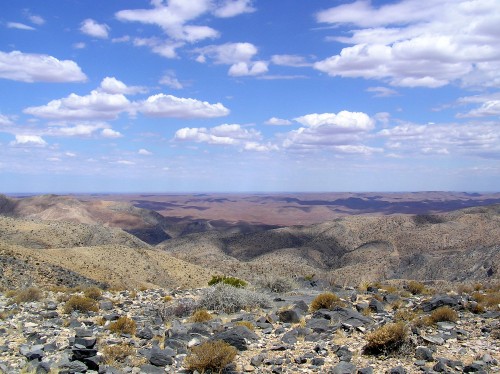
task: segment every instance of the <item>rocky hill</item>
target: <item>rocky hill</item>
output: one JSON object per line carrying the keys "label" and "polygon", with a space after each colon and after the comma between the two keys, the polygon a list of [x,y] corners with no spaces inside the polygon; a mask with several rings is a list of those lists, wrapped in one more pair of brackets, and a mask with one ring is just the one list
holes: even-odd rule
{"label": "rocky hill", "polygon": [[334,278],[339,282],[350,284],[380,279],[403,278],[426,280],[443,279],[453,281],[494,278],[499,278],[500,250],[500,204],[487,207],[470,208],[445,214],[431,215],[351,216],[309,226],[293,226],[249,234],[226,235],[218,233],[205,233],[169,240],[157,246],[180,258],[204,266],[212,266],[223,272],[229,272],[244,277],[251,277],[259,272],[264,274],[269,271],[285,274],[321,273]]}

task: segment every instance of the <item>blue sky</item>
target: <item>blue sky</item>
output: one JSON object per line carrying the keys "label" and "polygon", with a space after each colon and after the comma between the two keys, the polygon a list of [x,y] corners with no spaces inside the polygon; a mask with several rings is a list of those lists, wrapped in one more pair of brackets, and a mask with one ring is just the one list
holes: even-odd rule
{"label": "blue sky", "polygon": [[250,191],[411,191],[430,190],[497,191],[500,184],[500,6],[499,0],[307,1],[211,0],[95,1],[73,0],[17,1],[2,3],[0,17],[0,192],[182,192],[205,191],[231,192]]}

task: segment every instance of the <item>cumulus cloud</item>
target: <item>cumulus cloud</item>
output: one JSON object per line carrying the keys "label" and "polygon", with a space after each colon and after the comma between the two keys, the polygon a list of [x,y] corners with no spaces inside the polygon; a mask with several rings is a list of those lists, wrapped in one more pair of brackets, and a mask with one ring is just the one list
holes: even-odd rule
{"label": "cumulus cloud", "polygon": [[131,102],[122,94],[111,94],[93,89],[89,95],[81,96],[71,93],[67,98],[52,100],[47,104],[42,106],[25,108],[23,112],[38,117],[48,119],[70,120],[89,119],[116,119],[121,112],[131,109]]}
{"label": "cumulus cloud", "polygon": [[81,82],[87,79],[86,75],[82,72],[80,67],[74,61],[68,60],[59,60],[56,58],[48,55],[23,53],[19,51],[15,51],[8,53],[0,52],[0,78],[32,83],[33,82]]}
{"label": "cumulus cloud", "polygon": [[420,2],[405,0],[377,7],[368,1],[360,0],[353,3],[340,5],[320,12],[315,16],[318,22],[339,26],[351,27],[350,36],[336,36],[332,40],[353,45],[342,49],[340,53],[313,64],[315,68],[332,76],[355,77],[383,80],[394,86],[415,87],[440,87],[459,80],[464,85],[479,85],[483,83],[500,85],[500,73],[497,68],[500,53],[497,47],[498,30],[490,26],[499,22],[500,10],[493,0],[478,0],[474,2],[463,0],[450,0],[440,1],[424,0]]}
{"label": "cumulus cloud", "polygon": [[396,152],[400,152],[405,154],[440,155],[456,154],[469,155],[495,159],[500,158],[500,128],[494,124],[431,124],[423,125],[408,123],[404,123],[389,129],[384,129],[378,132],[378,136],[386,139],[386,146]]}
{"label": "cumulus cloud", "polygon": [[194,50],[198,53],[197,61],[202,63],[206,62],[207,57],[212,59],[215,64],[220,64],[231,65],[228,74],[231,76],[244,76],[259,75],[268,72],[268,63],[264,61],[252,61],[253,57],[258,53],[257,47],[251,43],[243,42],[239,43],[227,43],[220,45],[212,45]]}
{"label": "cumulus cloud", "polygon": [[0,126],[6,126],[13,125],[13,123],[9,117],[1,114],[0,112]]}
{"label": "cumulus cloud", "polygon": [[41,25],[45,24],[45,19],[42,17],[38,15],[33,15],[29,14],[28,17],[28,18],[32,23],[37,25]]}
{"label": "cumulus cloud", "polygon": [[176,131],[174,138],[177,141],[187,141],[199,143],[206,143],[216,145],[224,145],[239,146],[241,149],[261,152],[276,149],[276,147],[270,144],[260,144],[261,133],[253,129],[247,129],[238,124],[223,124],[212,128],[182,128]]}
{"label": "cumulus cloud", "polygon": [[365,90],[368,92],[370,92],[374,93],[374,97],[386,97],[395,96],[399,93],[395,90],[387,87],[383,87],[377,86],[379,87],[370,87]]}
{"label": "cumulus cloud", "polygon": [[254,12],[256,9],[252,5],[252,0],[223,0],[218,7],[214,10],[213,14],[218,17],[223,18],[233,17],[240,14]]}
{"label": "cumulus cloud", "polygon": [[139,93],[143,93],[148,92],[146,88],[139,86],[128,86],[114,77],[106,77],[101,81],[100,88],[101,91],[110,94],[127,94],[131,95]]}
{"label": "cumulus cloud", "polygon": [[101,131],[101,135],[106,138],[119,138],[124,136],[121,133],[110,128],[106,128]]}
{"label": "cumulus cloud", "polygon": [[35,28],[25,24],[16,22],[8,22],[7,25],[8,28],[12,28],[16,29],[25,30],[31,31],[36,30]]}
{"label": "cumulus cloud", "polygon": [[290,120],[278,118],[276,117],[272,117],[266,121],[265,120],[265,124],[275,126],[282,126],[291,125],[292,123]]}
{"label": "cumulus cloud", "polygon": [[360,112],[341,111],[337,114],[333,113],[314,113],[295,118],[294,120],[305,126],[287,133],[283,142],[283,147],[291,149],[308,150],[315,150],[326,148],[343,153],[361,153],[366,154],[369,149],[359,143],[365,139],[367,133],[374,128],[374,122],[367,114]]}
{"label": "cumulus cloud", "polygon": [[42,131],[44,135],[48,136],[63,137],[89,137],[94,135],[98,131],[110,127],[105,123],[80,123],[73,126],[69,126],[65,124],[58,126],[49,126],[46,130]]}
{"label": "cumulus cloud", "polygon": [[94,37],[98,38],[107,39],[108,38],[109,26],[105,24],[100,24],[95,21],[96,20],[90,19],[85,19],[81,24],[80,31],[85,34]]}
{"label": "cumulus cloud", "polygon": [[147,116],[154,117],[192,118],[209,118],[225,116],[229,114],[229,110],[220,103],[212,104],[207,102],[189,98],[180,98],[172,95],[158,94],[150,97],[138,104],[138,111]]}
{"label": "cumulus cloud", "polygon": [[37,135],[15,135],[15,140],[9,143],[10,146],[19,147],[45,147],[47,144],[45,140],[41,137]]}
{"label": "cumulus cloud", "polygon": [[176,58],[177,56],[176,49],[183,46],[184,44],[183,42],[179,42],[165,41],[158,38],[153,37],[151,38],[135,38],[133,42],[134,46],[146,46],[151,48],[152,52],[166,58]]}
{"label": "cumulus cloud", "polygon": [[294,55],[282,54],[280,55],[273,55],[271,58],[271,62],[276,65],[285,66],[298,67],[302,67],[311,66],[312,64],[307,62],[303,56]]}

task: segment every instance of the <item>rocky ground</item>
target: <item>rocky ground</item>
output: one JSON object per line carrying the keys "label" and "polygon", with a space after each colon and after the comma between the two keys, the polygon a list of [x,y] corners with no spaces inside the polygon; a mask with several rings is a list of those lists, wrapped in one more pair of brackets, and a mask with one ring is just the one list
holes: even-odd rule
{"label": "rocky ground", "polygon": [[[313,310],[313,300],[327,290],[303,280],[291,292],[275,293],[261,289],[256,292],[224,286],[182,291],[162,289],[130,291],[107,291],[58,289],[22,292],[5,291],[0,294],[0,373],[190,373],[186,357],[193,356],[192,350],[204,342],[222,340],[237,348],[237,355],[223,372],[232,373],[254,372],[259,373],[460,373],[465,372],[500,373],[500,320],[498,288],[486,291],[480,287],[435,293],[428,289],[417,291],[425,294],[413,295],[403,288],[388,286],[363,289],[328,287],[340,299],[328,308]],[[397,321],[404,327],[405,335],[388,344],[367,351],[367,341],[373,341],[373,331]],[[435,310],[444,306],[457,317],[456,321],[431,320]],[[74,296],[96,301],[85,307],[75,302]]]}

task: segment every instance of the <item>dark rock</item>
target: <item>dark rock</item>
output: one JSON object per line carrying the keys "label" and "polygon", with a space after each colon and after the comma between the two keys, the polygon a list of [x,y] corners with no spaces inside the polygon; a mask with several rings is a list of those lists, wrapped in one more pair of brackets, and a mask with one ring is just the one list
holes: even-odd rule
{"label": "dark rock", "polygon": [[385,312],[384,305],[382,302],[374,298],[372,298],[369,302],[369,308],[373,311],[377,313],[383,313]]}
{"label": "dark rock", "polygon": [[290,310],[285,310],[278,312],[278,316],[280,321],[286,323],[296,323],[300,322],[300,320],[301,316],[299,311],[294,309]]}
{"label": "dark rock", "polygon": [[75,346],[77,344],[89,349],[94,347],[96,343],[96,338],[86,338],[76,337],[74,341]]}
{"label": "dark rock", "polygon": [[63,365],[61,368],[67,369],[69,373],[77,373],[86,372],[88,368],[83,362],[76,360],[78,361],[72,361]]}
{"label": "dark rock", "polygon": [[407,373],[406,369],[403,368],[405,367],[399,366],[392,368],[387,371],[387,374],[405,374]]}
{"label": "dark rock", "polygon": [[383,296],[384,303],[385,302],[390,304],[398,300],[400,300],[400,296],[396,294],[387,294]]}
{"label": "dark rock", "polygon": [[144,339],[148,340],[152,339],[154,335],[152,331],[149,327],[145,327],[141,329],[137,331],[138,332],[134,335],[140,339]]}
{"label": "dark rock", "polygon": [[93,356],[91,357],[90,357],[82,359],[82,361],[90,370],[94,370],[95,371],[99,370],[99,366],[102,360],[102,356]]}
{"label": "dark rock", "polygon": [[463,372],[467,373],[472,372],[479,372],[484,371],[485,367],[486,366],[484,362],[480,362],[476,361],[472,363],[468,365],[467,365],[463,368]]}
{"label": "dark rock", "polygon": [[78,337],[92,337],[93,335],[93,331],[88,329],[82,328],[75,328],[75,336]]}
{"label": "dark rock", "polygon": [[454,307],[458,305],[459,301],[457,297],[453,297],[448,295],[437,295],[429,301],[421,304],[421,307],[424,312],[429,312],[433,310],[442,306],[447,306]]}
{"label": "dark rock", "polygon": [[312,318],[306,322],[306,327],[311,329],[315,332],[322,332],[333,331],[333,327],[328,320],[324,319]]}
{"label": "dark rock", "polygon": [[248,349],[246,341],[244,336],[237,331],[234,330],[237,328],[233,328],[214,335],[212,340],[222,340],[238,349],[238,350],[243,351]]}
{"label": "dark rock", "polygon": [[328,373],[331,374],[356,374],[356,366],[351,363],[342,361],[331,369]]}
{"label": "dark rock", "polygon": [[284,351],[290,349],[290,348],[291,347],[287,346],[281,344],[277,344],[279,345],[274,345],[270,347],[270,351]]}
{"label": "dark rock", "polygon": [[52,311],[56,310],[58,305],[57,304],[56,302],[52,301],[48,301],[45,307],[47,311]]}
{"label": "dark rock", "polygon": [[284,334],[282,338],[281,339],[282,342],[286,344],[295,344],[297,341],[298,331],[294,329],[293,329]]}
{"label": "dark rock", "polygon": [[355,307],[358,312],[362,312],[369,308],[369,304],[365,302],[360,302],[356,304]]}
{"label": "dark rock", "polygon": [[373,286],[368,286],[367,288],[367,292],[372,293],[378,293],[378,288]]}
{"label": "dark rock", "polygon": [[373,374],[373,368],[371,367],[367,367],[359,369],[358,368],[357,374]]}
{"label": "dark rock", "polygon": [[79,360],[83,361],[84,358],[86,358],[94,356],[98,353],[96,349],[87,349],[85,348],[81,349],[77,348],[73,348],[72,351],[72,360]]}
{"label": "dark rock", "polygon": [[151,354],[149,360],[151,364],[157,366],[161,366],[172,365],[173,363],[173,357],[175,357],[176,353],[173,349],[169,348],[164,349],[162,350],[154,346],[151,350]]}
{"label": "dark rock", "polygon": [[353,354],[349,349],[347,346],[342,346],[335,352],[340,361],[350,362],[353,356]]}
{"label": "dark rock", "polygon": [[311,360],[311,364],[315,366],[323,366],[325,362],[325,359],[321,357],[316,357]]}
{"label": "dark rock", "polygon": [[147,364],[140,366],[140,373],[149,374],[164,374],[165,372],[164,368],[163,368],[148,364]]}
{"label": "dark rock", "polygon": [[298,309],[299,310],[303,313],[307,313],[309,311],[309,307],[307,303],[305,303],[302,299],[294,304],[294,309]]}
{"label": "dark rock", "polygon": [[112,314],[107,314],[102,317],[107,321],[115,321],[119,319],[120,318],[120,314],[116,313],[110,313]]}
{"label": "dark rock", "polygon": [[110,301],[108,300],[104,300],[99,302],[99,309],[106,311],[112,310],[113,308],[113,303]]}
{"label": "dark rock", "polygon": [[179,354],[187,354],[188,350],[187,349],[187,342],[180,340],[171,338],[167,338],[166,340],[165,338],[164,344],[165,348],[168,347],[174,350]]}
{"label": "dark rock", "polygon": [[300,356],[295,358],[294,357],[294,362],[297,364],[302,365],[300,364],[305,364],[307,362],[307,358],[303,357],[305,356]]}
{"label": "dark rock", "polygon": [[43,317],[43,318],[48,319],[58,318],[59,316],[58,312],[56,311],[46,311],[48,312],[43,312],[39,314]]}
{"label": "dark rock", "polygon": [[415,354],[415,358],[419,360],[424,360],[430,362],[434,360],[433,358],[433,354],[432,350],[427,347],[421,346],[420,346],[416,348]]}
{"label": "dark rock", "polygon": [[260,366],[263,362],[265,358],[265,356],[261,354],[260,355],[254,356],[251,358],[250,363],[251,365],[256,367]]}
{"label": "dark rock", "polygon": [[43,350],[45,352],[53,352],[57,350],[58,348],[56,344],[55,343],[52,343],[44,345]]}

